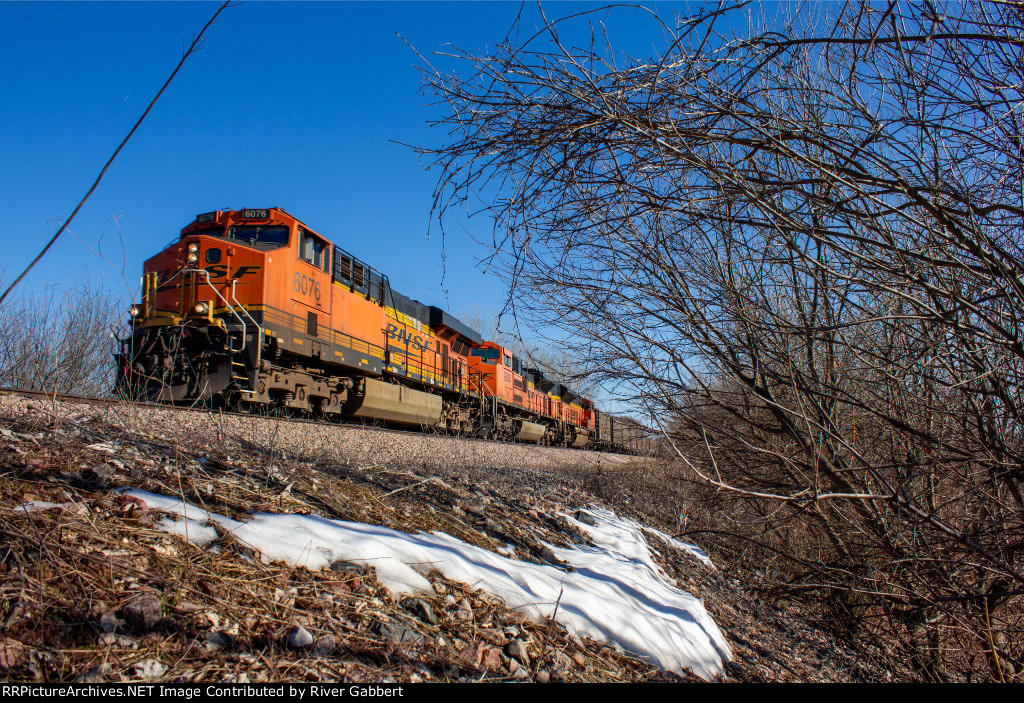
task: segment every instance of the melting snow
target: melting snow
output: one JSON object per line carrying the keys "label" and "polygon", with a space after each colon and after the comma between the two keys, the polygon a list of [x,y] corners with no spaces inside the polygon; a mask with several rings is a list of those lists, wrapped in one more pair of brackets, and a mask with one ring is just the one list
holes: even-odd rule
{"label": "melting snow", "polygon": [[613,643],[645,658],[667,671],[681,672],[685,667],[706,680],[722,673],[723,662],[731,658],[730,648],[700,600],[674,586],[654,562],[643,532],[647,530],[712,565],[704,552],[600,508],[588,510],[597,525],[584,524],[565,516],[588,534],[596,546],[582,545],[571,548],[550,547],[557,557],[573,565],[575,572],[516,560],[465,543],[444,533],[410,534],[378,526],[327,519],[316,515],[254,514],[248,522],[240,522],[169,497],[129,488],[122,492],[142,498],[150,507],[180,516],[163,520],[158,526],[202,546],[217,537],[211,522],[262,553],[263,558],[319,569],[339,559],[375,566],[378,579],[398,595],[433,591],[424,574],[435,568],[450,578],[500,596],[508,606],[537,621],[553,616],[573,634]]}

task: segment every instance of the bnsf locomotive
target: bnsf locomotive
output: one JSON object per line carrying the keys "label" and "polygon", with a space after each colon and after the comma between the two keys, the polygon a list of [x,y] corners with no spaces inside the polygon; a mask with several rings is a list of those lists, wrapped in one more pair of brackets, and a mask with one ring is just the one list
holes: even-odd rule
{"label": "bnsf locomotive", "polygon": [[347,418],[542,444],[640,451],[645,440],[642,426],[598,411],[591,402],[529,367],[507,349],[488,340],[444,310],[412,300],[392,288],[389,279],[280,208],[205,212],[183,229],[177,242],[145,262],[141,301],[131,307],[132,331],[117,353],[119,391],[125,395],[181,404],[211,403],[234,408],[265,409],[333,419]]}

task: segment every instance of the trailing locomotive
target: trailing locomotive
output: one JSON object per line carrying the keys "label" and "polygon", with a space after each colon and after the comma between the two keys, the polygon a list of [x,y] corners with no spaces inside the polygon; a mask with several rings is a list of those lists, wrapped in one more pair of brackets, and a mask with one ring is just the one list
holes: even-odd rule
{"label": "trailing locomotive", "polygon": [[491,342],[444,310],[412,300],[392,288],[387,276],[340,248],[280,208],[204,212],[182,230],[178,241],[145,262],[141,301],[131,308],[132,335],[123,340],[117,356],[119,393],[177,404],[209,403],[229,407],[291,412],[331,419],[350,418],[539,444],[641,451],[646,440],[643,427],[632,421],[600,412],[593,403],[527,366],[506,348]]}

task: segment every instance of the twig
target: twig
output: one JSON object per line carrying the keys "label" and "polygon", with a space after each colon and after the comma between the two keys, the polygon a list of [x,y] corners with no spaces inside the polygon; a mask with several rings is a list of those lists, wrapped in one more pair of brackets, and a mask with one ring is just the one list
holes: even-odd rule
{"label": "twig", "polygon": [[149,104],[144,112],[104,165],[91,187],[72,212],[41,251],[26,268],[7,288],[0,296],[0,306],[13,289],[43,257],[66,229],[98,186],[107,171],[121,151],[145,119],[158,100],[173,80],[187,59],[201,47],[203,35],[214,22],[221,12],[229,7],[233,0],[226,0],[218,9],[194,39],[169,77]]}

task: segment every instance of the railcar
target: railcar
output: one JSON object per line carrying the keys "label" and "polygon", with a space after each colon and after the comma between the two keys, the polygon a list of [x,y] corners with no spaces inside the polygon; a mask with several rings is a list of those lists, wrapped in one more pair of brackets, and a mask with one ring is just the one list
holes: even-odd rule
{"label": "railcar", "polygon": [[209,404],[338,419],[345,418],[509,440],[578,447],[632,450],[627,422],[598,411],[591,401],[554,382],[443,309],[413,300],[392,288],[389,278],[279,207],[216,211],[200,214],[182,230],[178,240],[145,262],[140,301],[131,307],[131,331],[117,351],[118,391],[123,395],[179,404]]}

